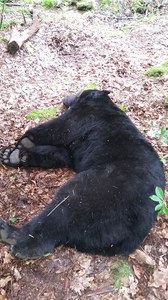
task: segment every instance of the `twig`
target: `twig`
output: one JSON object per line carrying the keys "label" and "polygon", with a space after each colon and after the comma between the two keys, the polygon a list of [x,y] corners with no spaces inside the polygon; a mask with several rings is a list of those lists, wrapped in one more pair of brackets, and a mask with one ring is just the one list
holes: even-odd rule
{"label": "twig", "polygon": [[[5,4],[8,6],[23,6],[23,4],[17,3],[16,3],[9,2]],[[8,0],[6,0],[6,1],[7,1]]]}
{"label": "twig", "polygon": [[116,288],[115,288],[112,286],[109,286],[105,287],[99,288],[95,290],[90,292],[91,293],[86,294],[86,297],[90,297],[92,296],[104,294],[108,293],[112,293],[116,292]]}
{"label": "twig", "polygon": [[24,26],[26,23],[26,19],[24,13],[22,11],[23,22],[24,20]]}
{"label": "twig", "polygon": [[59,206],[69,198],[69,195],[66,197],[57,205],[47,214],[47,217],[51,215]]}

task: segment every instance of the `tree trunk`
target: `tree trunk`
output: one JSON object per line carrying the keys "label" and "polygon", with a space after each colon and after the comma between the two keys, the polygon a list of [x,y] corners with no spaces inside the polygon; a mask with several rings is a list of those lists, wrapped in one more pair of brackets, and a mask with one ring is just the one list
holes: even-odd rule
{"label": "tree trunk", "polygon": [[22,32],[18,32],[20,31],[15,27],[13,29],[11,33],[11,36],[7,46],[7,50],[10,54],[14,55],[22,46],[25,42],[29,39],[39,30],[40,24],[38,16],[36,13],[36,12],[33,11],[32,16],[32,25],[27,29]]}

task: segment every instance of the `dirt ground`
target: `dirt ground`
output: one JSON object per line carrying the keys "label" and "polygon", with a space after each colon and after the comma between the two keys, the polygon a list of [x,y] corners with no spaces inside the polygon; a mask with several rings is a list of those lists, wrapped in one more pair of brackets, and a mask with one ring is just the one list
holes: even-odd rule
{"label": "dirt ground", "polygon": [[[128,110],[128,114],[138,127],[151,142],[161,156],[168,153],[168,148],[161,140],[154,137],[151,128],[151,122],[156,121],[158,127],[168,124],[168,110],[163,103],[164,96],[168,91],[168,74],[158,78],[147,77],[144,72],[148,67],[164,62],[168,57],[168,15],[157,16],[135,21],[123,21],[118,22],[108,13],[100,13],[88,12],[82,14],[76,11],[68,10],[47,11],[40,9],[41,24],[39,32],[13,57],[6,52],[6,44],[1,40],[0,45],[0,146],[11,144],[27,129],[44,120],[27,120],[24,115],[35,108],[47,107],[52,105],[56,106],[58,115],[63,108],[61,102],[66,95],[95,85],[98,89],[106,89],[111,91],[111,96],[116,103],[124,103]],[[117,256],[112,258],[82,254],[74,250],[61,247],[55,250],[53,254],[34,261],[22,261],[11,256],[6,245],[0,243],[0,300],[53,300],[82,300],[89,299],[94,300],[147,299],[168,300],[168,220],[167,216],[161,216],[137,253],[123,258]],[[63,169],[53,170],[9,168],[0,165],[0,215],[6,218],[16,217],[15,225],[21,225],[42,210],[51,199],[59,187],[74,174],[69,170]],[[122,281],[122,289],[116,290],[111,266],[120,259],[128,261],[132,269],[132,274]],[[165,170],[168,179],[168,162]],[[8,31],[2,31],[1,34],[8,35]]]}

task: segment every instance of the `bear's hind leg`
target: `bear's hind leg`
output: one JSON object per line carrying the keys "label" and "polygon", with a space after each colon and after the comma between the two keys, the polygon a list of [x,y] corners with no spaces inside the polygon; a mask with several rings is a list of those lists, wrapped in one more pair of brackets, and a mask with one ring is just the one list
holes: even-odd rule
{"label": "bear's hind leg", "polygon": [[10,245],[10,249],[13,255],[19,258],[26,259],[35,259],[46,254],[51,252],[54,250],[55,246],[59,246],[60,245],[59,241],[61,240],[58,236],[58,242],[52,238],[49,232],[46,231],[44,227],[42,229],[40,223],[38,224],[34,227],[32,223],[31,222],[20,228],[18,228],[7,223],[4,219],[0,219],[0,240]]}

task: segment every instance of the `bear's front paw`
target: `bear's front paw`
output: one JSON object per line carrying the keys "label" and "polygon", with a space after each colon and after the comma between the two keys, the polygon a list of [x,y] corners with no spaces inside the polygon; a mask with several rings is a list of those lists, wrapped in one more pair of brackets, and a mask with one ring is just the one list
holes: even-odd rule
{"label": "bear's front paw", "polygon": [[19,145],[17,146],[19,147],[8,147],[0,149],[0,162],[3,164],[11,166],[25,166],[27,162],[28,156],[26,150]]}
{"label": "bear's front paw", "polygon": [[7,223],[4,219],[0,218],[0,240],[5,241],[7,236],[8,236],[8,232],[7,227],[8,229],[8,224]]}
{"label": "bear's front paw", "polygon": [[0,240],[1,240],[6,243],[12,245],[14,245],[16,242],[16,240],[13,233],[15,232],[14,228],[6,222],[7,221],[1,218],[0,219]]}

